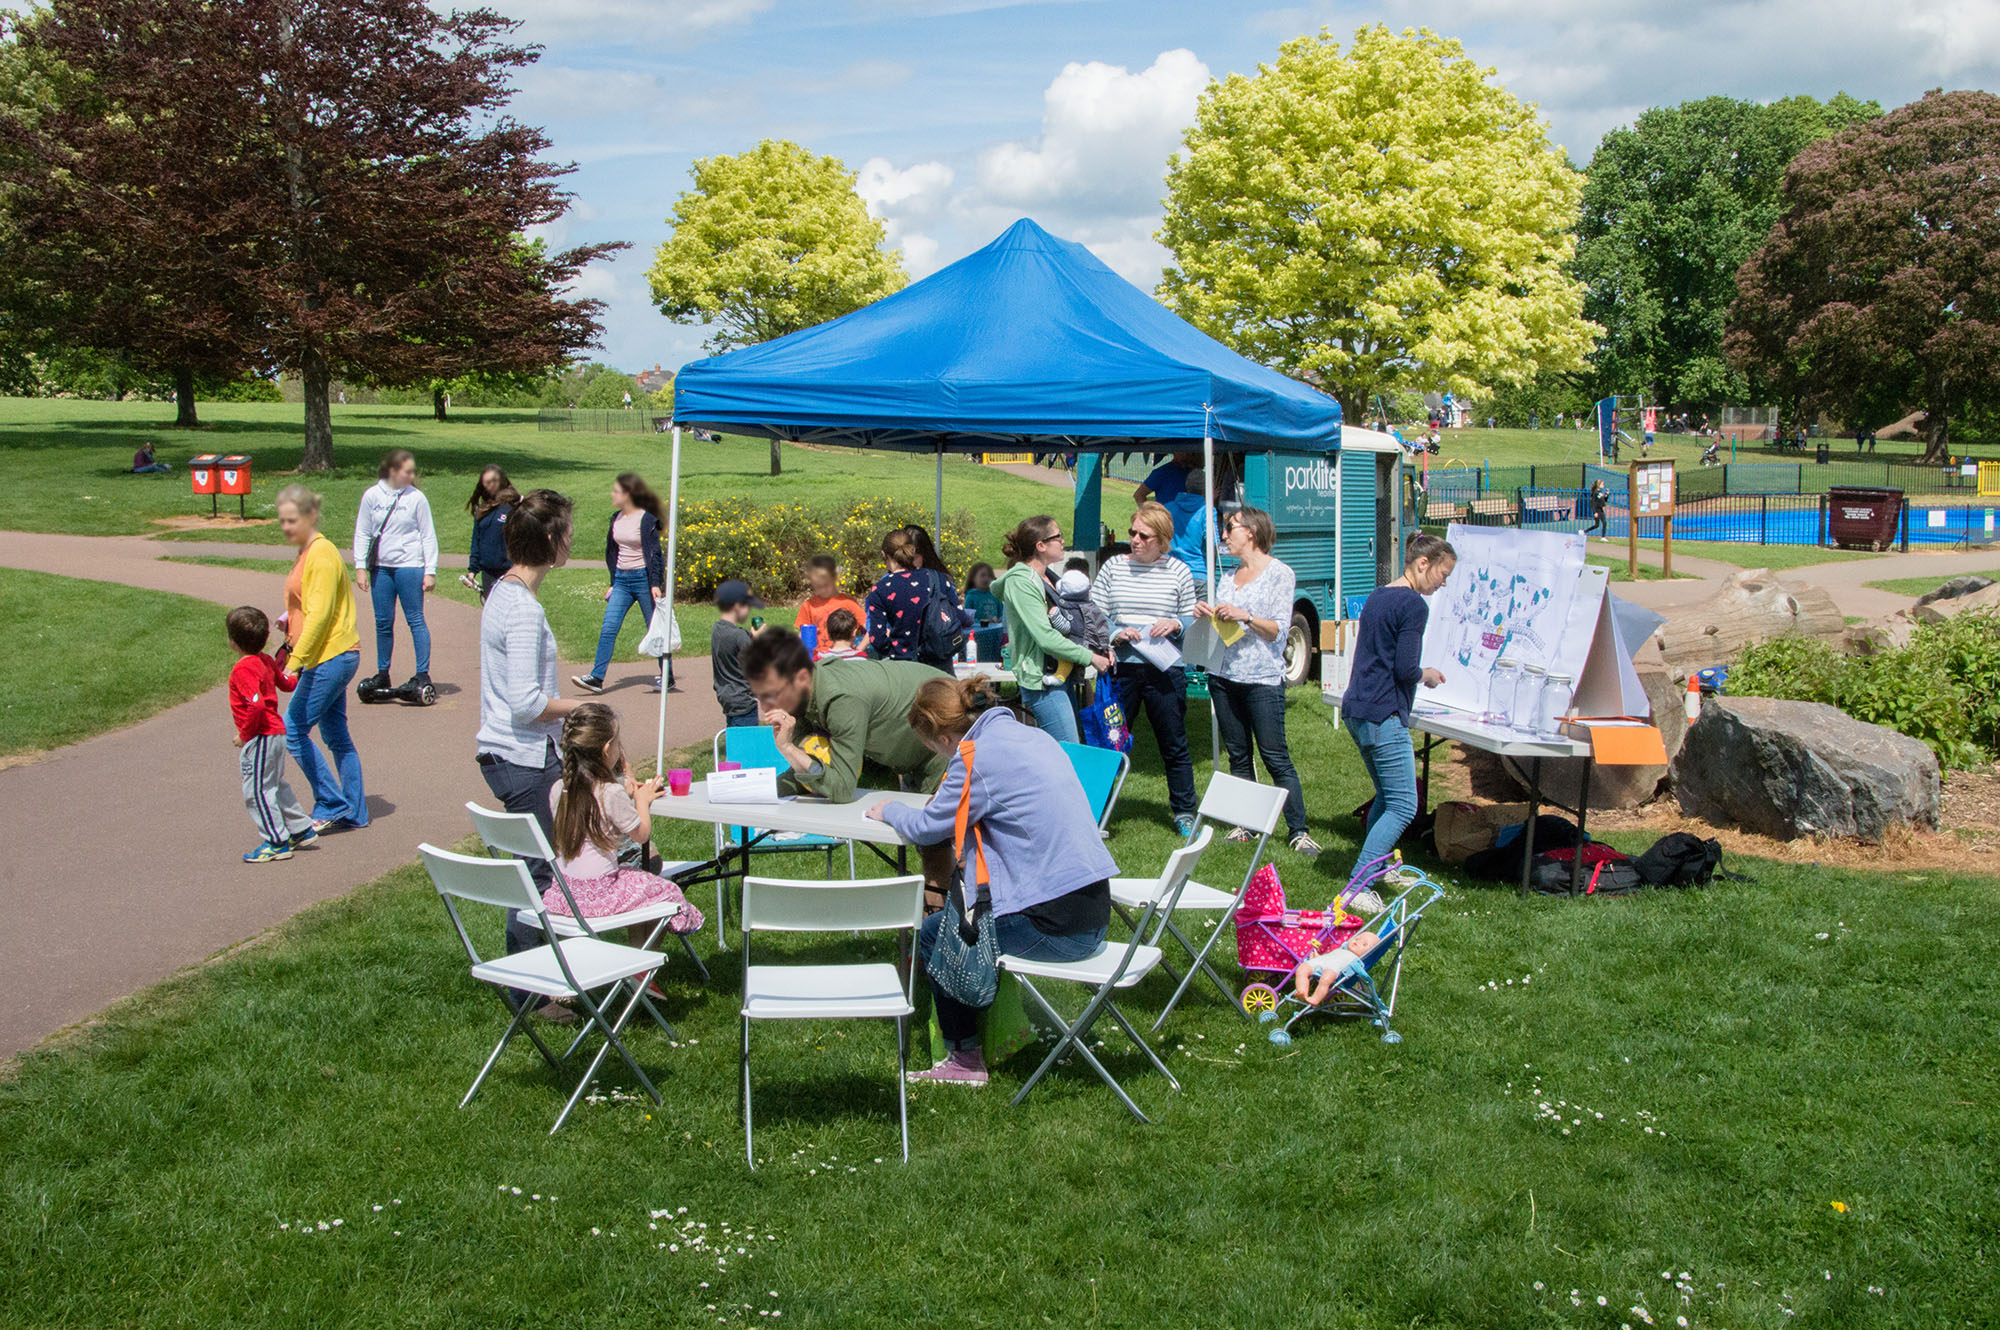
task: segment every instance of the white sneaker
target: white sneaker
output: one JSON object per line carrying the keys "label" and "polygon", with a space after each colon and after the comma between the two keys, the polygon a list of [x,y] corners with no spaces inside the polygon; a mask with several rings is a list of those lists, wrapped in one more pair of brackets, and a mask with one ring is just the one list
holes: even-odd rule
{"label": "white sneaker", "polygon": [[1351,896],[1345,903],[1346,907],[1356,914],[1371,917],[1380,913],[1385,909],[1385,903],[1377,893],[1370,889],[1362,889]]}

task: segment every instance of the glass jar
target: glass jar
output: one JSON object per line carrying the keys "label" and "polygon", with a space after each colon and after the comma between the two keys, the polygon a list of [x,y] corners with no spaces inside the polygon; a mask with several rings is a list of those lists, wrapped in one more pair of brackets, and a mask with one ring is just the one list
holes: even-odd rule
{"label": "glass jar", "polygon": [[1544,665],[1528,664],[1522,668],[1522,676],[1512,713],[1511,728],[1519,732],[1528,734],[1537,733],[1547,675]]}
{"label": "glass jar", "polygon": [[1570,712],[1574,691],[1574,680],[1569,674],[1551,671],[1546,676],[1540,712],[1541,719],[1540,732],[1549,735],[1558,734],[1563,719]]}
{"label": "glass jar", "polygon": [[1510,657],[1502,657],[1496,660],[1489,676],[1487,704],[1482,719],[1491,724],[1503,726],[1510,725],[1521,676],[1520,662]]}

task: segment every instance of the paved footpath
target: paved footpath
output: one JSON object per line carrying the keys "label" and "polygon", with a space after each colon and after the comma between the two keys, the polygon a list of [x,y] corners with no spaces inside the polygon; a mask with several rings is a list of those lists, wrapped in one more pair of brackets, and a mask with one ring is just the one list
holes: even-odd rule
{"label": "paved footpath", "polygon": [[[2000,550],[1989,551],[1892,554],[1777,570],[1777,575],[1786,580],[1806,583],[1825,589],[1843,615],[1873,620],[1912,606],[1916,598],[1865,585],[1870,582],[1919,577],[1941,582],[1963,574],[1995,575],[2000,568]],[[1664,614],[1706,600],[1715,590],[1713,583],[1743,570],[1734,564],[1676,555],[1675,572],[1693,575],[1672,580],[1616,584],[1614,590],[1622,597]],[[1613,553],[1623,558],[1624,545],[1592,543],[1592,554]],[[1656,551],[1640,550],[1640,563],[1657,568],[1661,558]]]}
{"label": "paved footpath", "polygon": [[[477,719],[477,611],[434,596],[427,603],[440,701],[431,708],[349,703],[350,722],[363,763],[372,821],[368,828],[336,835],[282,863],[250,866],[239,860],[256,838],[241,803],[233,726],[223,685],[127,729],[103,735],[0,773],[0,883],[10,904],[9,926],[0,932],[0,972],[7,976],[0,1012],[0,1059],[26,1048],[129,994],[256,935],[316,901],[333,898],[412,860],[419,841],[452,844],[470,833],[463,802],[491,799],[473,759]],[[192,552],[177,542],[0,532],[0,565],[192,595],[225,606],[254,602],[274,614],[282,608],[282,579],[274,573],[159,562],[163,555]],[[675,666],[683,692],[668,697],[668,747],[705,744],[721,725],[706,657],[688,657]],[[646,691],[647,668],[636,662],[615,666],[604,699],[619,711],[639,751],[652,751],[660,698]],[[359,610],[364,669],[373,665],[372,618],[364,597]],[[408,632],[399,625],[395,675],[410,670]],[[294,765],[287,772],[302,800],[310,795]]]}

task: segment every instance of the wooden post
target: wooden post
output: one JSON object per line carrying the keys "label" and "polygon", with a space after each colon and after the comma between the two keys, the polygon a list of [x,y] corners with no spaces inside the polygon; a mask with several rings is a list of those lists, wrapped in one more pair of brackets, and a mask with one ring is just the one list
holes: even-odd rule
{"label": "wooden post", "polygon": [[1632,463],[1628,469],[1628,580],[1635,582],[1639,580],[1637,549],[1637,525],[1639,506],[1638,463]]}
{"label": "wooden post", "polygon": [[1662,579],[1672,579],[1672,564],[1671,560],[1673,517],[1670,511],[1663,519]]}

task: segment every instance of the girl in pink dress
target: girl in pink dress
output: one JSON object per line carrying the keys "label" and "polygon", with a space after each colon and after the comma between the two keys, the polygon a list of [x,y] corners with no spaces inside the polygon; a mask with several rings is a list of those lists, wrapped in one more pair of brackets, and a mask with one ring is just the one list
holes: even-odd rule
{"label": "girl in pink dress", "polygon": [[[561,736],[562,779],[551,791],[557,865],[585,919],[613,915],[665,900],[681,903],[681,912],[667,924],[670,931],[689,934],[702,928],[703,915],[688,903],[673,881],[617,862],[621,845],[629,839],[642,847],[650,840],[650,806],[662,791],[659,779],[637,784],[628,768],[618,736],[616,716],[606,704],[591,702],[578,705],[565,719]],[[571,913],[560,886],[552,883],[544,894],[544,904],[551,915]],[[629,933],[634,946],[643,941],[649,927],[638,923]]]}

